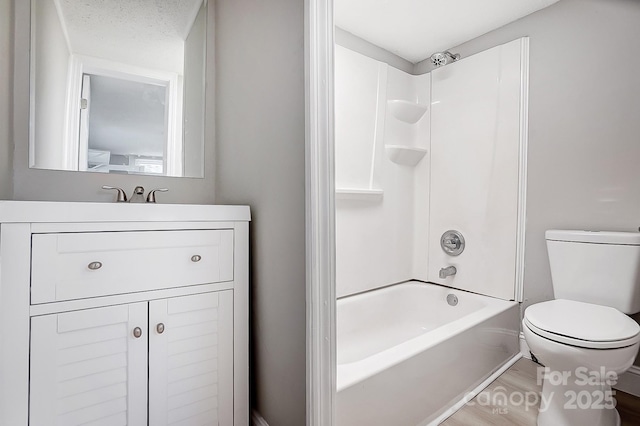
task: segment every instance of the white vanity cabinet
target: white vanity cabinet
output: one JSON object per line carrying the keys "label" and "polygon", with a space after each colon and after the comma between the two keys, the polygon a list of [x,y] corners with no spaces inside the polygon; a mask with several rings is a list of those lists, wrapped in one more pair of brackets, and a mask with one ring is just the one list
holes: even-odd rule
{"label": "white vanity cabinet", "polygon": [[0,202],[0,426],[99,425],[161,426],[166,425],[248,425],[248,207],[233,206],[122,205],[84,203]]}

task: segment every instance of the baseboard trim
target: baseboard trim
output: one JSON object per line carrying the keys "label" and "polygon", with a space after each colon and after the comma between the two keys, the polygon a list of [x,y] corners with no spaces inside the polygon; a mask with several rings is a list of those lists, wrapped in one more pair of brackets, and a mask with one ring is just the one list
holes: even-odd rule
{"label": "baseboard trim", "polygon": [[265,419],[255,410],[252,410],[251,417],[251,425],[254,426],[269,426]]}
{"label": "baseboard trim", "polygon": [[618,381],[614,388],[633,395],[640,398],[640,366],[633,365],[629,370],[621,375],[618,379]]}
{"label": "baseboard trim", "polygon": [[520,349],[522,356],[523,357],[528,359],[531,360],[531,354],[530,349],[525,339],[524,334],[525,333],[521,332],[519,334]]}

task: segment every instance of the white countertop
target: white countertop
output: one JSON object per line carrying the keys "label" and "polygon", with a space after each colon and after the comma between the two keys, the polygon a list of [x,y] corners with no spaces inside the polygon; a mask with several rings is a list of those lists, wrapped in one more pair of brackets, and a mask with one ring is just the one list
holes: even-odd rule
{"label": "white countertop", "polygon": [[154,222],[177,221],[187,222],[196,221],[251,221],[250,208],[247,206],[176,204],[122,203],[64,202],[25,201],[0,201],[0,223],[102,222]]}

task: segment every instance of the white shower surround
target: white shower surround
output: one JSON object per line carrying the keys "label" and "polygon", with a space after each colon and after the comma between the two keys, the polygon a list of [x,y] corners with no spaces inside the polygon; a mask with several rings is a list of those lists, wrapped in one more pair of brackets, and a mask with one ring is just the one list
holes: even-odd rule
{"label": "white shower surround", "polygon": [[[503,299],[521,301],[523,268],[527,136],[528,38],[521,38],[485,51],[432,71],[431,114],[431,172],[429,224],[429,264],[428,281]],[[460,230],[466,241],[466,248],[458,257],[449,256],[440,248],[440,236],[449,229]],[[439,277],[439,270],[450,265],[457,267],[457,273],[444,279]]]}
{"label": "white shower surround", "polygon": [[[340,46],[336,46],[336,186],[339,196],[336,206],[336,294],[341,297],[413,279],[427,281],[504,299],[521,301],[522,293],[527,134],[528,38],[521,38],[435,70],[430,74],[414,76]],[[440,249],[440,236],[449,229],[461,230],[467,242],[465,251],[457,257],[447,255]],[[415,165],[398,163],[388,148],[422,151],[423,157]],[[421,109],[424,114],[399,118],[393,104],[399,102]],[[456,275],[440,280],[438,270],[453,265],[458,269]]]}
{"label": "white shower surround", "polygon": [[[518,303],[491,298],[420,282],[409,282],[341,299],[337,302],[337,379],[336,424],[342,426],[426,425],[452,414],[451,407],[465,398],[471,399],[470,393],[519,352],[519,312]],[[458,305],[450,306],[446,301],[450,293],[458,298]],[[469,362],[469,353],[473,353],[473,362]]]}
{"label": "white shower surround", "polygon": [[[426,279],[427,236],[428,230],[428,193],[429,177],[430,75],[412,76],[385,64],[340,46],[336,46],[335,130],[336,134],[336,247],[337,293],[339,297],[411,279]],[[421,153],[420,158],[409,158],[413,152]],[[399,111],[395,103],[402,103],[404,108]],[[416,114],[409,117],[404,109]]]}

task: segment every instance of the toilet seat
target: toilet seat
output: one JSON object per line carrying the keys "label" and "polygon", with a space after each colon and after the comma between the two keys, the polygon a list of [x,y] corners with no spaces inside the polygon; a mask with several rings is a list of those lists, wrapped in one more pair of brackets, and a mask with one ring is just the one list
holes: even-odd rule
{"label": "toilet seat", "polygon": [[640,327],[634,320],[614,308],[587,303],[560,299],[530,305],[525,311],[524,323],[531,331],[540,336],[556,342],[573,346],[594,349],[614,349],[630,346],[640,341]]}

